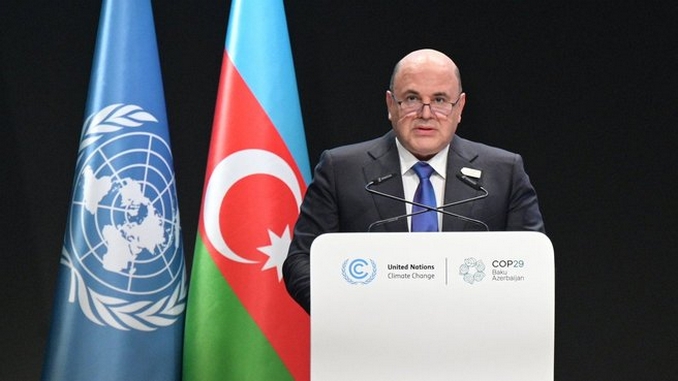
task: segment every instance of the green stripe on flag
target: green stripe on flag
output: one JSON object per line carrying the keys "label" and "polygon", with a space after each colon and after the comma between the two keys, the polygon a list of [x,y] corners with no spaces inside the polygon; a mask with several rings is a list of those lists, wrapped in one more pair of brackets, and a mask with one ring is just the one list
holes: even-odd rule
{"label": "green stripe on flag", "polygon": [[238,299],[214,262],[199,236],[196,245],[189,291],[185,328],[184,344],[183,381],[236,380],[292,380],[293,378],[271,345]]}

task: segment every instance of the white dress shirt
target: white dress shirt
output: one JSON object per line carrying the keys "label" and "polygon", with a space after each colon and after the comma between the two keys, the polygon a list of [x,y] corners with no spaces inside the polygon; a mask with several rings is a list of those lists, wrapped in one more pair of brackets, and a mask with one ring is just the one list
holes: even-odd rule
{"label": "white dress shirt", "polygon": [[[412,168],[419,160],[403,146],[396,137],[396,144],[399,154],[401,175],[403,183],[404,193],[405,199],[412,201],[420,180]],[[449,149],[448,145],[427,162],[434,170],[430,178],[435,193],[437,206],[443,205],[444,199],[445,179],[446,173],[447,157]],[[438,213],[438,222],[439,232],[442,228],[442,213]],[[412,204],[406,204],[406,212],[409,214],[412,210]],[[408,217],[408,226],[411,231],[411,217]]]}

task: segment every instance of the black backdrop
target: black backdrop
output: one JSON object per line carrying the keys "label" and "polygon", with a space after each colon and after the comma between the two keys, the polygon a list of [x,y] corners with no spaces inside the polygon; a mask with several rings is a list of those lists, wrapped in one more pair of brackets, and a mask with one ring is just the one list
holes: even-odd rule
{"label": "black backdrop", "polygon": [[[450,54],[460,67],[468,99],[459,135],[522,153],[539,196],[548,234],[555,246],[557,283],[555,371],[557,380],[675,380],[678,344],[676,294],[671,281],[677,271],[676,196],[672,189],[676,182],[676,71],[678,67],[675,23],[676,2],[469,1],[340,1],[318,0],[305,2],[285,2],[311,164],[315,164],[323,149],[380,135],[389,128],[383,97],[393,64],[408,51],[430,46]],[[67,214],[100,9],[98,1],[62,2],[3,0],[0,10],[0,123],[1,303],[1,347],[0,380],[35,379],[39,377]],[[154,8],[188,265],[191,260],[230,3],[208,0],[197,2],[155,1]]]}

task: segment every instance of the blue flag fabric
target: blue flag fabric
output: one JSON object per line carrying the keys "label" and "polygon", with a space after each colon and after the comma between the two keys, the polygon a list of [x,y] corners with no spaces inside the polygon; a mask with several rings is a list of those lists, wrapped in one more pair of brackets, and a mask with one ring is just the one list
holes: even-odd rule
{"label": "blue flag fabric", "polygon": [[271,0],[256,2],[238,0],[232,2],[225,48],[228,56],[250,90],[260,103],[293,156],[307,184],[311,181],[311,174],[293,61],[293,58],[285,14],[284,2],[279,0]]}
{"label": "blue flag fabric", "polygon": [[61,256],[51,329],[43,370],[43,380],[178,380],[181,376],[181,356],[186,290],[186,278],[174,173],[152,9],[149,0],[105,0],[102,7],[86,111],[76,166],[72,200]]}

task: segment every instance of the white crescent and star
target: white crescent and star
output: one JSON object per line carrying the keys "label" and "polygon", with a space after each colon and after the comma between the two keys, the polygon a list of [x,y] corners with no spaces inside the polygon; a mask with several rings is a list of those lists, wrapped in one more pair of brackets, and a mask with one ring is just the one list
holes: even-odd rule
{"label": "white crescent and star", "polygon": [[[206,189],[203,210],[204,226],[207,237],[215,249],[226,258],[243,264],[253,264],[258,262],[240,256],[231,249],[226,242],[221,232],[219,216],[222,202],[225,196],[233,185],[238,181],[249,176],[262,174],[272,176],[280,180],[289,188],[295,199],[297,208],[302,204],[302,192],[301,187],[293,170],[285,160],[269,151],[257,149],[248,149],[235,152],[218,163],[209,179]],[[291,240],[288,225],[279,237],[269,229],[268,234],[272,245],[258,248],[263,253],[270,257],[262,269],[264,270],[277,267],[278,279],[282,279],[282,264],[287,254],[287,249]]]}

